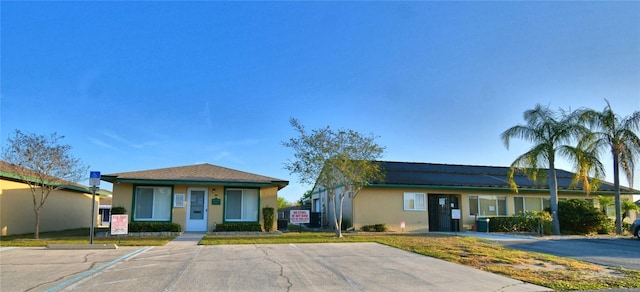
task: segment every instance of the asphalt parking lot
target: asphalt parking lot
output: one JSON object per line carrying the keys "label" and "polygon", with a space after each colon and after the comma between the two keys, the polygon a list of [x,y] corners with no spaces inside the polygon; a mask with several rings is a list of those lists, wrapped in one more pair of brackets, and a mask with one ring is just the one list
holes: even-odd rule
{"label": "asphalt parking lot", "polygon": [[631,237],[609,238],[564,237],[566,238],[539,240],[511,241],[503,241],[498,243],[511,248],[550,254],[559,256],[572,258],[605,266],[618,268],[620,267],[628,269],[640,270],[640,240]]}
{"label": "asphalt parking lot", "polygon": [[49,250],[42,248],[26,248],[4,249],[0,251],[0,291],[84,291],[105,289],[119,291],[325,291],[451,291],[548,291],[548,288],[533,285],[509,278],[374,243],[291,244],[273,245],[244,245],[198,246],[194,244],[176,242],[162,247],[125,247],[114,250]]}

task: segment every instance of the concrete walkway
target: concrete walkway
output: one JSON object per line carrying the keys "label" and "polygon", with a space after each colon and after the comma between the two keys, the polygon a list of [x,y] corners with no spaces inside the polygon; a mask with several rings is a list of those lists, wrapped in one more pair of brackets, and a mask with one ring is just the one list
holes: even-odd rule
{"label": "concrete walkway", "polygon": [[170,247],[181,247],[194,246],[198,246],[199,241],[205,236],[205,233],[193,232],[184,232],[179,236],[165,245],[165,246]]}

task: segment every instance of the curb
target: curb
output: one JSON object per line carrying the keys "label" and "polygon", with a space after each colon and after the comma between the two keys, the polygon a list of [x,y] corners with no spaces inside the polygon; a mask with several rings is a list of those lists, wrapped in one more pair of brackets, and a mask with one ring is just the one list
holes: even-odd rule
{"label": "curb", "polygon": [[116,249],[119,247],[115,244],[49,244],[46,249],[53,250],[83,250],[104,249]]}

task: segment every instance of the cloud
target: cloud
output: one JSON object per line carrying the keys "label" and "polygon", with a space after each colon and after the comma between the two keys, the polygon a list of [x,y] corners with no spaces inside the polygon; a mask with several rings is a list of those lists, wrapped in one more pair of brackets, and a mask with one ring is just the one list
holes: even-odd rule
{"label": "cloud", "polygon": [[107,137],[111,139],[126,145],[133,148],[140,149],[150,146],[154,146],[160,144],[159,142],[155,141],[151,141],[140,143],[136,143],[122,137],[115,133],[108,131],[103,131],[102,134]]}
{"label": "cloud", "polygon": [[238,157],[233,154],[232,152],[226,151],[222,151],[215,155],[213,158],[214,161],[227,161],[231,162],[235,164],[243,165],[244,161]]}
{"label": "cloud", "polygon": [[118,150],[117,148],[101,140],[93,138],[89,138],[90,141],[95,144],[102,147],[114,150]]}

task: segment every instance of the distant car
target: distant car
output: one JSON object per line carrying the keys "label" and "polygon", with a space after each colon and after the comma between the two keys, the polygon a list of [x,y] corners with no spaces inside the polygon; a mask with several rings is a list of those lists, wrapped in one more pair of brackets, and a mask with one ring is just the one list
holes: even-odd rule
{"label": "distant car", "polygon": [[640,239],[640,219],[636,219],[632,224],[630,230],[634,236]]}

